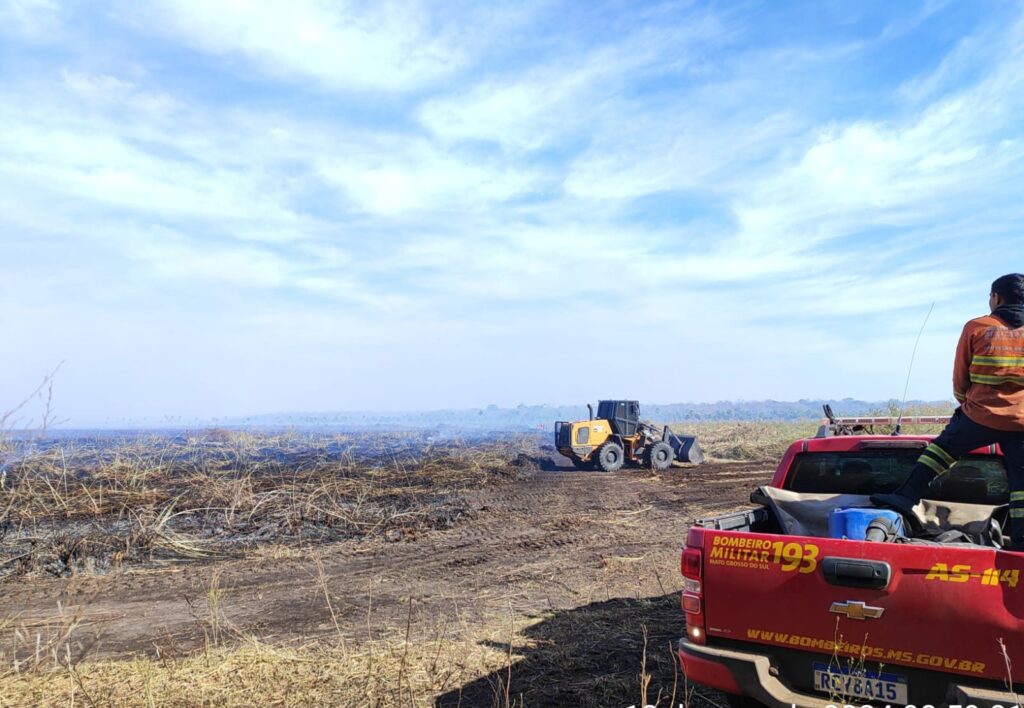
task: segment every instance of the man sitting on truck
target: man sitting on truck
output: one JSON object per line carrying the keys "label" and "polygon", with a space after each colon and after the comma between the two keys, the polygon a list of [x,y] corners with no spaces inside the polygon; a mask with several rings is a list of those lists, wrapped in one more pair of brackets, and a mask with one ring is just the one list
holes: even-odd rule
{"label": "man sitting on truck", "polygon": [[991,314],[971,320],[965,325],[957,347],[953,373],[954,395],[960,404],[947,426],[924,451],[906,481],[892,493],[872,495],[871,500],[877,506],[894,509],[915,520],[913,508],[920,500],[935,477],[945,473],[964,455],[977,448],[998,443],[1004,455],[1010,491],[1009,520],[1010,545],[1006,549],[1024,552],[1024,274],[1008,274],[995,280],[992,285],[989,303]]}

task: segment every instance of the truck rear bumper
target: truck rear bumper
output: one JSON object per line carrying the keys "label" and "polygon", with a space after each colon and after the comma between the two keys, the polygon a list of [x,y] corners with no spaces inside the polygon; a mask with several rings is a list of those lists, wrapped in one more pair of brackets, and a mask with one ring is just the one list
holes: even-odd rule
{"label": "truck rear bumper", "polygon": [[[758,653],[693,644],[684,638],[679,641],[679,653],[684,673],[689,680],[728,692],[750,697],[774,708],[790,708],[794,707],[817,708],[836,703],[825,695],[809,694],[791,690],[773,673],[769,657]],[[947,693],[947,705],[970,705],[982,708],[1014,706],[1018,704],[1018,698],[1010,692],[950,684]],[[944,678],[950,675],[936,674]]]}

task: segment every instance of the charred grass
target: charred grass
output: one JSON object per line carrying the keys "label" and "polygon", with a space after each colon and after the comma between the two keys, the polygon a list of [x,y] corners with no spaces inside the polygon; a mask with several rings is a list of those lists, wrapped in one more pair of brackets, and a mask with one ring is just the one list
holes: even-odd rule
{"label": "charred grass", "polygon": [[465,489],[505,481],[530,472],[529,445],[524,439],[471,443],[456,441],[434,442],[426,434],[335,436],[213,431],[173,437],[136,438],[115,443],[73,442],[39,450],[5,466],[0,502],[0,582],[33,573],[54,576],[115,571],[128,565],[155,564],[239,555],[265,544],[298,546],[377,535],[396,541],[425,529],[451,527],[469,512],[462,495]]}

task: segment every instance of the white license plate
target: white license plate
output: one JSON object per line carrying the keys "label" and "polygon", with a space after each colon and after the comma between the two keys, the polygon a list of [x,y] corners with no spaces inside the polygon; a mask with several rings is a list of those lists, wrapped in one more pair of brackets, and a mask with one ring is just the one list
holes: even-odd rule
{"label": "white license plate", "polygon": [[832,666],[821,663],[814,663],[814,685],[816,690],[826,693],[832,698],[839,700],[850,698],[857,698],[905,704],[908,703],[908,690],[906,677],[888,673]]}

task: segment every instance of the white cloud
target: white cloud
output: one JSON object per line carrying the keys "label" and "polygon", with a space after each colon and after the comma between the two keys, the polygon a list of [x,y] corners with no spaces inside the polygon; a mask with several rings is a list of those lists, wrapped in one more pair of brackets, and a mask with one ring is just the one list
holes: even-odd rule
{"label": "white cloud", "polygon": [[413,89],[436,81],[459,68],[465,60],[452,28],[435,28],[425,10],[414,3],[398,2],[367,3],[308,0],[270,1],[228,0],[212,3],[201,0],[163,0],[146,9],[132,6],[125,11],[136,23],[180,39],[203,52],[219,55],[238,55],[252,61],[269,76],[310,79],[331,87],[393,91]]}
{"label": "white cloud", "polygon": [[659,192],[693,190],[719,194],[734,189],[744,169],[755,169],[757,162],[775,154],[779,145],[794,135],[797,124],[792,117],[784,114],[732,117],[690,113],[683,102],[674,101],[668,106],[640,106],[621,113],[599,132],[589,150],[573,163],[564,183],[567,192],[580,198],[596,200],[627,200]]}
{"label": "white cloud", "polygon": [[[724,99],[709,87],[700,93],[708,100],[694,102],[703,109],[687,115],[680,100],[669,110],[659,105],[645,118],[635,107],[629,117],[609,126],[588,151],[575,161],[565,183],[568,192],[590,200],[620,200],[667,191],[687,192],[726,201],[735,229],[720,233],[713,244],[683,259],[696,282],[752,282],[769,275],[791,275],[810,283],[812,273],[831,272],[839,285],[852,273],[859,280],[869,277],[857,255],[875,248],[892,251],[885,237],[870,236],[878,228],[898,229],[890,241],[900,244],[920,238],[919,231],[945,232],[945,239],[991,231],[995,224],[1015,223],[1024,211],[1013,191],[1024,175],[1024,153],[1012,127],[1021,108],[1021,58],[1012,51],[979,82],[961,88],[947,87],[930,103],[890,121],[833,122],[803,135],[795,131],[799,121],[784,115],[756,119],[748,110],[730,114],[725,108],[736,107],[735,96]],[[923,274],[885,274],[892,262],[875,264],[876,296],[853,307],[891,309],[931,299],[927,292],[955,292],[959,277],[955,266]],[[900,289],[913,294],[909,299],[894,296]],[[850,255],[843,257],[839,242],[845,243]],[[681,250],[687,242],[681,233],[678,244]],[[680,116],[675,122],[667,119],[672,111]]]}
{"label": "white cloud", "polygon": [[290,283],[291,275],[287,260],[268,251],[247,246],[217,245],[192,239],[169,229],[155,228],[143,233],[133,233],[124,245],[128,255],[148,265],[151,272],[158,276],[185,283],[196,281],[229,285],[246,289],[278,288]]}
{"label": "white cloud", "polygon": [[108,75],[98,75],[64,69],[61,73],[65,83],[75,92],[90,98],[99,98],[112,95],[121,96],[131,91],[134,87],[133,83]]}
{"label": "white cloud", "polygon": [[430,99],[418,110],[418,118],[434,135],[446,142],[465,140],[494,142],[512,150],[535,150],[552,144],[564,137],[581,133],[587,135],[606,119],[606,113],[618,107],[606,105],[638,79],[688,72],[697,48],[723,40],[731,34],[714,14],[694,12],[665,26],[647,27],[630,33],[614,42],[527,67],[514,69],[477,83],[467,90]]}
{"label": "white cloud", "polygon": [[504,165],[490,158],[475,158],[441,151],[421,140],[397,136],[371,136],[361,144],[352,141],[341,150],[327,154],[316,160],[318,172],[329,181],[341,187],[357,208],[375,214],[387,216],[413,211],[450,211],[456,208],[473,211],[489,208],[515,197],[537,189],[546,182],[543,173],[538,170]]}
{"label": "white cloud", "polygon": [[971,212],[979,202],[998,205],[1019,215],[1024,211],[1012,191],[1024,171],[1024,147],[1016,141],[1000,139],[1020,111],[1021,62],[1013,57],[980,84],[936,100],[921,111],[898,123],[862,122],[826,127],[797,163],[759,181],[733,201],[739,225],[738,241],[754,248],[758,243],[765,251],[787,241],[791,248],[803,249],[880,226],[914,226]]}
{"label": "white cloud", "polygon": [[419,112],[420,121],[434,134],[445,141],[469,140],[492,141],[513,149],[532,150],[545,146],[562,136],[577,130],[591,119],[613,87],[599,83],[618,76],[627,66],[620,65],[616,57],[604,52],[578,66],[556,66],[530,70],[527,77],[495,79],[474,87],[464,94],[433,99],[427,102]]}
{"label": "white cloud", "polygon": [[33,184],[38,190],[65,195],[92,205],[102,204],[153,216],[166,215],[229,219],[252,219],[269,218],[284,224],[298,219],[279,204],[268,202],[257,195],[272,190],[274,186],[230,172],[206,169],[202,166],[157,159],[119,141],[95,135],[85,142],[78,133],[47,131],[23,126],[7,133],[0,148],[0,165],[10,179]]}
{"label": "white cloud", "polygon": [[923,23],[944,9],[950,4],[950,0],[925,0],[917,11],[911,10],[907,16],[897,18],[885,26],[880,36],[881,41],[889,41],[900,38],[915,30]]}
{"label": "white cloud", "polygon": [[0,35],[8,35],[24,41],[35,42],[46,42],[55,38],[60,26],[60,8],[56,0],[0,0]]}

